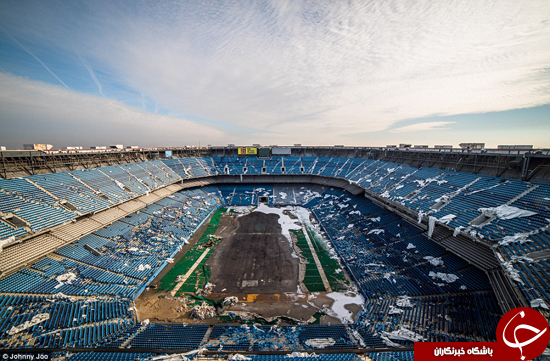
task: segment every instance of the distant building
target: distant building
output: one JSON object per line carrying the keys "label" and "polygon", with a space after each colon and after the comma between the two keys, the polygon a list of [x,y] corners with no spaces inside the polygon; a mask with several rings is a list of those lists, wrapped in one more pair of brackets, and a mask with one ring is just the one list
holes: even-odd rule
{"label": "distant building", "polygon": [[0,146],[0,152],[2,150],[6,150],[6,147],[4,146]]}
{"label": "distant building", "polygon": [[462,149],[475,150],[480,150],[485,148],[485,143],[460,143],[459,145]]}
{"label": "distant building", "polygon": [[414,147],[412,148],[419,149],[428,149],[428,145],[414,145]]}
{"label": "distant building", "polygon": [[107,149],[107,147],[105,146],[91,146],[90,149],[103,150]]}
{"label": "distant building", "polygon": [[123,149],[124,147],[125,146],[121,144],[118,144],[114,145],[110,145],[110,148],[113,149]]}
{"label": "distant building", "polygon": [[24,144],[24,150],[49,150],[53,148],[54,147],[50,144]]}
{"label": "distant building", "polygon": [[453,148],[452,145],[435,145],[434,148],[437,149],[451,149]]}
{"label": "distant building", "polygon": [[84,148],[81,146],[68,146],[64,148],[67,150],[81,150]]}
{"label": "distant building", "polygon": [[395,145],[386,145],[386,148],[397,148],[397,146]]}
{"label": "distant building", "polygon": [[401,143],[400,145],[399,143],[399,148],[409,148],[413,145],[411,144],[407,144]]}
{"label": "distant building", "polygon": [[498,145],[497,147],[498,149],[507,150],[524,150],[533,149],[533,145]]}

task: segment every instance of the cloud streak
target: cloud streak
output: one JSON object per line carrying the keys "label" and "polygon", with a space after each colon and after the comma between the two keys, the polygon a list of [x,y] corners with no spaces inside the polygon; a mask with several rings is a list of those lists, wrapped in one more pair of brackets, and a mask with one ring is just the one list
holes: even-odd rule
{"label": "cloud streak", "polygon": [[389,130],[390,132],[397,133],[412,132],[433,131],[439,131],[448,129],[447,125],[455,124],[455,122],[449,121],[437,121],[435,122],[424,122],[405,126]]}
{"label": "cloud streak", "polygon": [[14,37],[4,30],[4,31],[8,36],[14,42],[23,50],[28,54],[31,56],[41,64],[56,80],[67,89],[70,89],[68,85],[59,78],[43,61],[26,47]]}
{"label": "cloud streak", "polygon": [[104,98],[105,96],[103,92],[101,83],[100,83],[95,74],[93,70],[93,69],[83,57],[79,54],[78,55],[80,60],[89,73],[93,81],[97,87],[98,89],[98,91]]}

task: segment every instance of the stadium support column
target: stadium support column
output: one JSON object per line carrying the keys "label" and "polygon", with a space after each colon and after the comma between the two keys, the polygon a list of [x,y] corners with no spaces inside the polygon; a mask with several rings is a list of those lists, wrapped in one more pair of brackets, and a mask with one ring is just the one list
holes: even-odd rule
{"label": "stadium support column", "polygon": [[2,157],[3,174],[3,178],[6,179],[7,179],[7,170],[5,162],[4,152],[0,152]]}
{"label": "stadium support column", "polygon": [[528,171],[529,167],[530,153],[525,153],[522,159],[522,168],[521,179],[525,181],[526,179],[527,181]]}

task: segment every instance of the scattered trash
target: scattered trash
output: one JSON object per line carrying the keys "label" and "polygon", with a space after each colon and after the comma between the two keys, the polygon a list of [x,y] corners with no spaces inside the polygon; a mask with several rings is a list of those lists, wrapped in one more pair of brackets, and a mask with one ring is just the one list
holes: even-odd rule
{"label": "scattered trash", "polygon": [[203,301],[201,304],[193,307],[190,312],[190,317],[197,320],[204,320],[216,316],[216,312],[214,308],[215,307],[210,306]]}
{"label": "scattered trash", "polygon": [[323,349],[327,347],[333,346],[336,342],[333,338],[313,338],[315,339],[310,339],[306,341],[305,342],[306,345],[314,348]]}

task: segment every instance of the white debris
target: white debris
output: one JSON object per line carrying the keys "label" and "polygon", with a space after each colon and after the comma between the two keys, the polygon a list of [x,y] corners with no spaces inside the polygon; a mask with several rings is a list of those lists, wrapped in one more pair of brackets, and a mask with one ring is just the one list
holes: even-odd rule
{"label": "white debris", "polygon": [[72,281],[76,279],[76,275],[74,273],[70,272],[69,273],[63,274],[56,277],[56,280],[60,283],[64,283],[71,284]]}
{"label": "white debris", "polygon": [[368,219],[372,222],[380,222],[381,218],[382,217],[377,217],[375,218],[370,218]]}
{"label": "white debris", "polygon": [[385,232],[385,230],[383,229],[372,229],[374,230],[370,230],[367,234],[368,235],[373,234],[373,233],[377,235],[378,235]]}
{"label": "white debris", "polygon": [[214,317],[216,313],[213,307],[208,305],[203,301],[201,305],[194,306],[191,310],[190,313],[190,317],[194,319],[203,320],[209,318]]}
{"label": "white debris", "polygon": [[34,316],[33,317],[30,321],[26,321],[22,324],[18,326],[12,326],[12,328],[7,332],[10,336],[18,333],[34,326],[35,325],[45,321],[49,319],[50,317],[49,313],[44,313],[42,314],[38,314]]}
{"label": "white debris", "polygon": [[385,336],[381,336],[381,340],[387,345],[385,346],[392,347],[403,347],[400,344],[393,342],[387,337]]}
{"label": "white debris", "polygon": [[[16,236],[11,236],[2,240],[0,240],[0,252],[1,254],[4,247],[14,243],[16,243],[15,237]],[[17,243],[21,243],[19,242],[21,241],[17,242]]]}
{"label": "white debris", "polygon": [[482,239],[485,237],[481,234],[477,232],[479,231],[475,230],[470,230],[470,232],[469,233],[472,238],[474,238],[474,241],[478,241],[478,239]]}
{"label": "white debris", "polygon": [[229,357],[229,360],[233,361],[237,360],[241,361],[240,360],[244,361],[247,360],[252,360],[252,359],[243,355],[237,353]]}
{"label": "white debris", "polygon": [[124,184],[119,181],[115,179],[113,179],[117,185],[119,187],[124,190],[124,186],[125,188]]}
{"label": "white debris", "polygon": [[443,217],[438,220],[439,223],[447,225],[448,224],[455,218],[457,217],[457,216],[453,214],[450,214]]}
{"label": "white debris", "polygon": [[451,199],[449,195],[445,195],[441,196],[442,197],[436,199],[435,202],[438,203],[440,202],[444,204],[448,203],[450,200]]}
{"label": "white debris", "polygon": [[497,244],[500,246],[509,245],[507,244],[519,242],[521,244],[523,244],[527,242],[533,242],[532,240],[528,239],[528,238],[530,234],[528,233],[519,233],[512,236],[506,236]]}
{"label": "white debris", "polygon": [[459,279],[459,277],[453,274],[449,274],[438,272],[436,273],[430,270],[429,275],[432,279],[440,279],[448,283],[452,283]]}
{"label": "white debris", "polygon": [[460,285],[460,290],[465,290],[468,288],[464,285],[462,285],[461,287]]}
{"label": "white debris", "polygon": [[499,259],[499,260],[508,273],[510,277],[511,278],[515,281],[521,284],[523,284],[523,282],[520,276],[519,271],[515,269],[511,263],[509,262],[504,261],[503,257],[498,253],[496,253],[496,254]]}
{"label": "white debris", "polygon": [[314,353],[300,352],[293,352],[290,354],[285,355],[285,357],[317,357],[319,356]]}
{"label": "white debris", "polygon": [[418,222],[419,224],[422,223],[422,220],[425,214],[423,211],[419,211],[421,212],[418,212]]}
{"label": "white debris", "polygon": [[390,332],[382,331],[382,334],[390,339],[395,340],[399,340],[417,342],[423,341],[424,339],[422,336],[402,326],[398,330]]}
{"label": "white debris", "polygon": [[367,346],[364,341],[364,340],[357,330],[355,328],[352,333],[353,337],[358,341],[361,346],[361,347],[366,348]]}
{"label": "white debris", "polygon": [[352,318],[353,313],[345,308],[345,306],[350,305],[363,305],[365,301],[361,294],[356,294],[352,292],[343,293],[337,292],[327,293],[326,296],[334,300],[334,304],[332,305],[330,310],[333,316],[339,319],[343,323],[350,323]]}
{"label": "white debris", "polygon": [[462,230],[466,228],[462,226],[459,226],[455,228],[453,232],[453,236],[455,237],[461,233],[461,229]]}
{"label": "white debris", "polygon": [[48,299],[48,301],[53,302],[55,302],[55,299],[64,299],[68,300],[73,303],[77,301],[76,297],[68,296],[60,292],[57,293],[52,295],[52,299]]}
{"label": "white debris", "polygon": [[337,342],[332,338],[316,338],[314,339],[310,339],[305,342],[306,345],[315,348],[321,349],[332,346]]}
{"label": "white debris", "polygon": [[481,189],[467,193],[465,193],[466,196],[469,195],[484,191],[495,188],[503,184],[505,184],[509,182],[505,182],[503,183],[499,183],[495,185],[482,189]]}
{"label": "white debris", "polygon": [[146,319],[140,323],[145,326],[146,326],[150,324],[150,320],[148,319]]}
{"label": "white debris", "polygon": [[223,306],[225,307],[229,307],[238,303],[238,298],[234,296],[229,296],[231,297],[225,297],[222,303]]}
{"label": "white debris", "polygon": [[138,268],[138,271],[143,271],[147,269],[151,269],[151,266],[148,264],[145,265],[141,264],[140,264]]}
{"label": "white debris", "polygon": [[520,209],[516,207],[503,205],[497,207],[483,208],[477,209],[484,215],[491,218],[495,216],[503,220],[507,220],[520,217],[529,217],[538,213],[526,210]]}
{"label": "white debris", "polygon": [[281,226],[282,230],[282,234],[286,237],[289,242],[291,242],[290,230],[300,230],[301,226],[297,224],[297,220],[291,218],[286,214],[282,213],[285,211],[289,211],[293,208],[289,207],[278,208],[270,207],[262,202],[254,211],[257,212],[261,212],[267,214],[275,214],[279,216],[278,222]]}
{"label": "white debris", "polygon": [[444,264],[444,263],[441,258],[442,257],[439,257],[425,256],[424,259],[430,261],[428,262],[434,266],[439,266]]}
{"label": "white debris", "polygon": [[407,245],[407,249],[413,249],[417,247],[414,245],[415,244],[410,243]]}
{"label": "white debris", "polygon": [[53,288],[56,289],[61,287],[66,284],[71,284],[73,280],[77,279],[76,278],[76,276],[74,273],[70,272],[69,273],[63,274],[56,277],[56,280],[60,283]]}
{"label": "white debris", "polygon": [[397,306],[402,307],[411,307],[409,308],[415,307],[415,304],[411,303],[410,298],[409,296],[399,296],[399,297],[396,301]]}
{"label": "white debris", "polygon": [[399,308],[394,306],[390,306],[389,309],[388,315],[389,313],[389,315],[396,314],[400,314],[404,312],[403,310]]}
{"label": "white debris", "polygon": [[516,261],[533,262],[534,260],[535,259],[525,256],[520,256],[512,255],[510,258],[511,260]]}
{"label": "white debris", "polygon": [[541,298],[536,298],[538,299],[531,300],[530,305],[531,308],[542,308],[546,310],[550,309],[549,308],[546,304]]}
{"label": "white debris", "polygon": [[437,220],[437,218],[432,216],[429,217],[428,226],[428,236],[430,239],[432,235],[435,227],[435,223]]}

